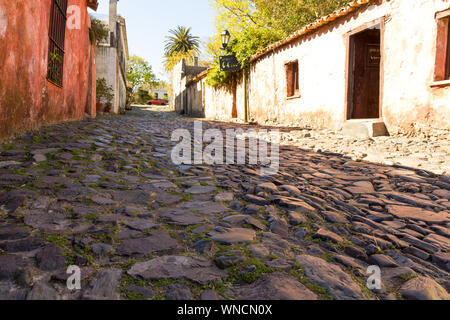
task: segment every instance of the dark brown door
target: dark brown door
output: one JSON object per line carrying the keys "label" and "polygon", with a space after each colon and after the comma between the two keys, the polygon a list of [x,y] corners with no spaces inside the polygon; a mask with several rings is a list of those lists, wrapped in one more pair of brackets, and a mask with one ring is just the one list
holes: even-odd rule
{"label": "dark brown door", "polygon": [[351,72],[350,86],[352,87],[351,94],[349,98],[349,111],[350,119],[371,119],[380,117],[380,64],[381,60],[380,47],[380,29],[373,29],[367,30],[352,36],[350,43],[351,47]]}

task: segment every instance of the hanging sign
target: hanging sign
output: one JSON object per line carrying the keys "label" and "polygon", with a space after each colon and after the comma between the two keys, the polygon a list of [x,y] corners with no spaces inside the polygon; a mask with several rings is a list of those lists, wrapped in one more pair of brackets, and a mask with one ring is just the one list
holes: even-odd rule
{"label": "hanging sign", "polygon": [[369,67],[380,67],[381,55],[380,45],[375,44],[373,45],[369,44],[367,50],[367,59],[366,59],[368,68]]}
{"label": "hanging sign", "polygon": [[225,56],[221,56],[220,59],[220,67],[222,71],[239,71],[241,70],[241,66],[237,59],[235,55],[229,55]]}

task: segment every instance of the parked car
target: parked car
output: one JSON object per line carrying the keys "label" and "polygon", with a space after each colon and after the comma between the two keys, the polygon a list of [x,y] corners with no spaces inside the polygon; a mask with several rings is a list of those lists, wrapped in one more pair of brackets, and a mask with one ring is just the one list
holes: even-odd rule
{"label": "parked car", "polygon": [[162,99],[155,99],[147,101],[147,104],[150,105],[163,105],[163,106],[168,104],[168,100]]}

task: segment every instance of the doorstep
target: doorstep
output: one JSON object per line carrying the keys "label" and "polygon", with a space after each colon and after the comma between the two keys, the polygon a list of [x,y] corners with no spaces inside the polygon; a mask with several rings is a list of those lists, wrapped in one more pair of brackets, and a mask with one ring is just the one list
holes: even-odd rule
{"label": "doorstep", "polygon": [[341,125],[339,132],[344,135],[353,137],[358,138],[369,138],[383,136],[389,136],[389,134],[385,124],[383,120],[379,119],[361,119],[356,120],[348,120]]}

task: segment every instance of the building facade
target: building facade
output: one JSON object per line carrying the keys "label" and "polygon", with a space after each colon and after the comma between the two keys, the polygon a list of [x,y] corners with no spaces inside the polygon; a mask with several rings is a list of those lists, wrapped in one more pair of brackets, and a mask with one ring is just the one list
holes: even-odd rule
{"label": "building facade", "polygon": [[168,99],[168,90],[164,88],[153,88],[150,90],[155,99]]}
{"label": "building facade", "polygon": [[186,61],[183,59],[176,65],[172,71],[172,93],[169,99],[170,105],[174,108],[176,112],[181,114],[203,116],[203,112],[200,105],[200,113],[197,109],[199,105],[195,103],[197,97],[187,91],[192,91],[193,89],[188,86],[198,75],[207,70],[206,67],[199,66],[198,59],[195,59],[194,65],[187,65]]}
{"label": "building facade", "polygon": [[96,78],[95,57],[95,45],[91,44],[89,33],[90,21],[87,8],[97,9],[97,0],[43,0],[39,1],[0,1],[0,77],[0,139],[6,138],[18,132],[37,128],[41,125],[64,121],[82,119],[87,114],[95,117]]}
{"label": "building facade", "polygon": [[419,129],[428,130],[435,128],[450,129],[450,3],[446,0],[359,0],[304,28],[286,39],[274,44],[252,57],[250,68],[239,75],[232,88],[211,88],[205,84],[205,74],[198,76],[187,84],[186,92],[200,96],[186,99],[196,101],[193,111],[205,109],[205,116],[212,119],[230,120],[234,118],[241,120],[254,120],[261,124],[274,122],[283,124],[346,130],[366,130],[371,135],[385,134],[386,130],[392,133]]}
{"label": "building facade", "polygon": [[109,32],[108,39],[98,44],[97,49],[97,79],[105,78],[107,83],[113,90],[114,97],[112,103],[111,111],[114,113],[120,113],[125,112],[127,100],[127,95],[126,91],[127,87],[126,73],[129,56],[126,25],[125,19],[117,14],[117,2],[120,0],[110,0],[109,20],[103,22],[108,26]]}

